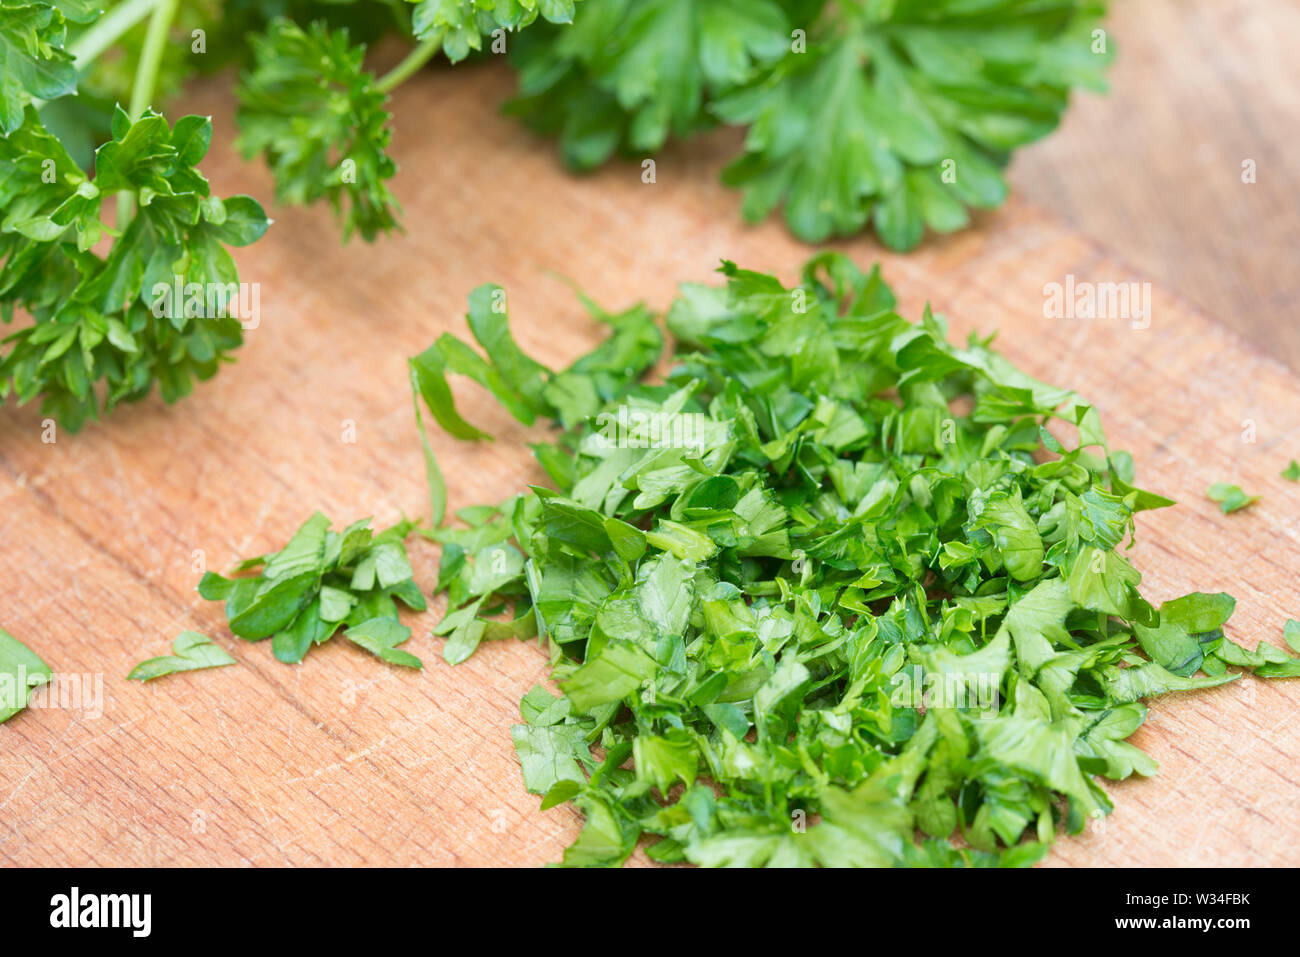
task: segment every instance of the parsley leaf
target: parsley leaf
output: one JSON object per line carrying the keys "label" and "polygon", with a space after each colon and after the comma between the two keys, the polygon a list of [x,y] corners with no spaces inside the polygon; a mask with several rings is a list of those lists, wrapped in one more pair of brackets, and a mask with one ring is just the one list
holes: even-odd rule
{"label": "parsley leaf", "polygon": [[389,663],[418,669],[422,667],[421,659],[396,647],[406,641],[411,636],[409,628],[392,619],[380,617],[368,619],[347,629],[344,634],[349,640],[385,661]]}
{"label": "parsley leaf", "polygon": [[170,674],[236,664],[235,659],[203,634],[186,630],[173,640],[173,654],[149,659],[137,665],[128,676],[128,680],[147,681]]}
{"label": "parsley leaf", "polygon": [[72,57],[63,48],[68,22],[84,23],[94,19],[97,13],[96,8],[80,0],[54,0],[48,3],[37,0],[0,0],[0,132],[8,136],[24,123],[24,107],[32,99],[53,99],[74,92],[77,82],[77,73]]}
{"label": "parsley leaf", "polygon": [[1260,496],[1256,495],[1248,495],[1237,485],[1226,483],[1214,483],[1207,492],[1208,497],[1219,504],[1221,510],[1225,515],[1247,507],[1259,500]]}
{"label": "parsley leaf", "polygon": [[52,680],[52,671],[36,654],[2,628],[0,628],[0,723],[7,721],[26,707],[30,690]]}
{"label": "parsley leaf", "polygon": [[1300,482],[1300,463],[1293,458],[1287,468],[1280,473],[1282,477],[1294,482]]}

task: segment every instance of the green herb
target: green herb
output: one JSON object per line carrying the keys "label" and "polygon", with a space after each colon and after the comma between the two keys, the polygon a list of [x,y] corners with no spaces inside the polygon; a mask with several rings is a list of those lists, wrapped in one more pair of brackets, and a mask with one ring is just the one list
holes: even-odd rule
{"label": "green herb", "polygon": [[[0,342],[0,399],[36,400],[70,432],[124,402],[146,398],[156,383],[164,401],[173,402],[216,371],[243,339],[228,298],[244,291],[227,247],[255,242],[270,222],[253,199],[212,197],[198,168],[212,135],[210,120],[185,116],[171,123],[157,111],[197,70],[240,69],[237,145],[244,155],[267,158],[281,204],[330,203],[346,238],[358,233],[365,241],[400,228],[387,97],[440,52],[454,63],[477,51],[509,52],[520,74],[520,92],[508,109],[534,128],[558,134],[569,165],[586,170],[620,151],[639,158],[720,123],[748,127],[742,155],[724,172],[724,181],[744,189],[744,214],[758,220],[781,206],[794,234],[812,242],[873,226],[884,242],[900,250],[917,244],[926,228],[942,232],[966,225],[969,207],[997,206],[1007,193],[1001,172],[1013,149],[1054,129],[1075,86],[1099,89],[1109,53],[1094,0],[1006,0],[832,4],[824,0],[429,0],[398,5],[384,0],[203,0],[119,0],[102,10],[87,0],[0,0],[0,289],[0,320],[9,323],[19,309],[36,320]],[[367,45],[395,34],[414,44],[396,66],[379,77],[364,67]],[[117,217],[108,227],[100,207],[114,194]]]}
{"label": "green herb", "polygon": [[531,126],[560,135],[563,157],[574,168],[586,169],[606,161],[620,146],[630,151],[656,152],[673,136],[684,139],[713,124],[704,103],[722,92],[749,81],[781,61],[791,49],[791,25],[787,12],[777,0],[702,2],[695,0],[587,0],[572,29],[533,31],[516,45],[514,61],[520,72],[520,94],[508,108]]}
{"label": "green herb", "polygon": [[330,32],[322,22],[303,29],[288,20],[276,20],[265,35],[253,37],[253,65],[239,88],[239,149],[248,158],[264,152],[274,175],[277,202],[306,205],[326,196],[342,222],[345,240],[354,230],[367,240],[396,227],[397,204],[386,184],[397,168],[385,152],[391,139],[390,114],[383,108],[387,96],[377,88],[375,77],[361,67],[366,47],[351,45],[347,29]]}
{"label": "green herb", "polygon": [[[125,3],[98,22],[99,9],[83,0],[22,4],[6,0],[0,7],[0,58],[5,61],[6,81],[0,103],[0,208],[0,320],[11,322],[17,307],[29,312],[36,322],[6,337],[0,360],[0,399],[12,392],[22,403],[41,396],[43,410],[71,432],[121,402],[144,398],[156,382],[166,402],[188,394],[195,380],[210,378],[227,352],[241,343],[241,327],[229,304],[240,280],[227,247],[249,244],[263,234],[268,222],[258,203],[248,197],[216,198],[196,166],[206,153],[213,133],[210,119],[188,115],[172,125],[150,108],[175,0]],[[115,105],[94,158],[94,177],[86,173],[42,117],[43,102],[75,91],[78,69],[130,30],[148,13],[150,20],[136,66],[130,112]],[[101,220],[101,206],[110,196],[117,196],[117,225],[110,230]],[[68,109],[54,108],[49,117],[77,142]],[[87,26],[74,45],[65,46],[68,21]],[[93,251],[105,236],[113,239],[103,256]]]}
{"label": "green herb", "polygon": [[20,127],[24,120],[24,106],[29,98],[52,99],[73,92],[76,87],[77,72],[72,58],[63,48],[68,21],[81,22],[94,18],[97,12],[91,3],[46,3],[34,0],[0,0],[3,16],[0,20],[0,71],[5,79],[0,85],[0,131],[7,135]]}
{"label": "green herb", "polygon": [[[210,118],[184,117],[171,124],[150,106],[179,90],[201,52],[205,68],[251,61],[240,88],[240,149],[269,157],[281,203],[331,202],[347,238],[354,230],[368,240],[396,227],[397,204],[386,184],[396,170],[388,154],[387,94],[443,46],[454,60],[481,46],[481,33],[520,29],[541,15],[558,23],[572,18],[573,0],[471,0],[422,3],[413,8],[413,25],[399,7],[384,3],[240,2],[182,5],[176,0],[122,0],[105,11],[85,0],[0,0],[0,209],[0,320],[9,323],[20,308],[35,319],[0,343],[0,399],[42,400],[42,410],[71,432],[122,402],[142,400],[156,383],[165,402],[176,401],[212,375],[243,338],[231,299],[244,292],[228,248],[260,239],[270,221],[252,198],[214,198],[197,167],[213,137]],[[377,80],[361,67],[367,41],[396,30],[425,40],[392,72]],[[105,226],[101,206],[116,195],[116,225]],[[307,17],[306,29],[270,12]],[[242,33],[262,28],[246,46]]]}
{"label": "green herb", "polygon": [[49,682],[52,678],[52,671],[33,651],[0,627],[0,723],[7,721],[25,708],[31,689]]}
{"label": "green herb", "polygon": [[550,23],[565,24],[572,22],[577,0],[449,0],[410,0],[415,4],[412,15],[412,28],[417,39],[432,47],[440,46],[450,61],[454,63],[464,59],[470,52],[482,50],[484,35],[520,30],[536,21],[539,16]]}
{"label": "green herb", "polygon": [[166,675],[189,671],[200,670],[235,664],[235,659],[214,643],[208,636],[188,630],[179,634],[173,642],[174,655],[162,656],[146,660],[135,667],[128,676],[128,680],[148,681]]}
{"label": "green herb", "polygon": [[1293,619],[1288,619],[1284,626],[1283,632],[1286,643],[1296,652],[1300,654],[1300,621]]}
{"label": "green herb", "polygon": [[378,534],[369,529],[369,519],[363,519],[338,532],[330,530],[330,520],[319,512],[314,514],[279,552],[244,560],[235,571],[262,570],[255,576],[227,578],[208,571],[197,586],[204,599],[224,601],[231,633],[251,641],[271,638],[274,657],[286,663],[299,663],[312,647],[328,641],[341,627],[345,637],[388,663],[420,668],[420,659],[395,648],[409,637],[409,629],[398,622],[397,601],[416,611],[426,610],[425,598],[413,579],[404,543],[413,526],[406,520]]}
{"label": "green herb", "polygon": [[[23,124],[0,142],[0,205],[6,210],[0,240],[0,314],[8,322],[16,305],[30,311],[36,322],[6,337],[8,350],[0,361],[0,397],[12,390],[21,403],[43,396],[42,409],[71,431],[123,401],[143,399],[156,381],[164,399],[170,402],[190,392],[194,380],[210,378],[228,351],[241,344],[242,332],[230,298],[237,297],[239,277],[226,246],[243,246],[262,236],[268,222],[259,204],[245,195],[219,200],[195,166],[207,151],[212,132],[211,120],[189,115],[172,126],[152,111],[132,123],[121,109],[114,115],[113,138],[97,150],[95,176],[88,179],[28,106]],[[113,195],[132,197],[139,211],[102,257],[91,250],[107,232],[99,218],[103,201]]]}
{"label": "green herb", "polygon": [[[446,486],[427,439],[421,407],[421,400],[444,429],[458,438],[491,438],[459,415],[445,375],[449,372],[469,377],[490,390],[521,423],[532,424],[538,415],[556,419],[563,425],[572,426],[595,414],[604,404],[623,395],[654,362],[662,351],[663,341],[648,312],[640,304],[618,314],[607,313],[584,297],[583,301],[591,317],[611,328],[611,336],[599,347],[559,375],[525,356],[510,335],[504,290],[489,283],[471,293],[467,318],[474,337],[487,353],[486,360],[450,334],[444,335],[429,349],[408,361],[417,424],[425,456],[434,525],[441,525],[445,512]],[[546,467],[563,468],[563,460],[541,451]]]}
{"label": "green herb", "polygon": [[1282,477],[1294,482],[1300,482],[1300,463],[1293,458],[1287,468],[1280,473]]}
{"label": "green herb", "polygon": [[392,70],[380,78],[362,68],[366,45],[353,40],[348,28],[330,29],[328,5],[316,11],[325,17],[304,27],[282,17],[272,21],[261,36],[252,36],[252,64],[239,87],[239,147],[246,157],[265,154],[274,176],[278,202],[306,205],[326,197],[337,214],[345,240],[355,231],[368,241],[398,228],[399,207],[386,183],[397,171],[387,151],[391,138],[390,115],[385,108],[389,94],[441,50],[453,64],[482,49],[484,35],[500,39],[531,24],[540,16],[557,25],[571,22],[576,0],[418,0],[411,10],[410,33],[419,44]]}
{"label": "green herb", "polygon": [[1032,4],[1011,0],[973,4],[958,0],[902,0],[892,3],[834,4],[817,0],[585,0],[572,28],[529,31],[511,55],[520,73],[520,93],[509,109],[532,127],[559,136],[563,158],[572,168],[591,169],[619,150],[637,158],[718,123],[748,127],[743,153],[723,174],[724,183],[744,189],[744,214],[756,221],[782,206],[791,231],[809,243],[858,232],[871,223],[883,243],[900,250],[916,246],[926,228],[945,233],[968,225],[968,208],[1000,206],[1007,189],[1001,172],[1014,149],[1048,134],[1058,124],[1072,86],[1101,89],[1109,53],[1104,32],[1097,27],[1102,4],[1064,0]]}
{"label": "green herb", "polygon": [[[526,788],[547,808],[571,800],[587,818],[566,865],[616,865],[648,834],[652,859],[711,865],[1026,865],[1042,857],[1059,826],[1075,833],[1112,806],[1096,779],[1153,774],[1157,763],[1127,740],[1147,717],[1142,698],[1230,683],[1244,667],[1262,676],[1294,676],[1300,660],[1269,644],[1248,652],[1222,634],[1236,601],[1226,594],[1193,593],[1154,607],[1137,591],[1141,576],[1122,553],[1137,512],[1173,503],[1134,486],[1131,456],[1109,448],[1095,409],[1074,393],[1037,382],[978,339],[953,346],[940,316],[904,321],[876,270],[865,274],[839,254],[810,260],[797,287],[725,263],[726,287],[684,284],[666,319],[677,341],[673,369],[660,383],[635,381],[651,366],[651,320],[638,309],[595,354],[643,329],[635,376],[602,383],[603,361],[551,373],[517,351],[489,286],[471,296],[470,324],[487,357],[447,337],[412,363],[421,402],[453,435],[482,435],[457,415],[444,375],[452,367],[486,385],[522,422],[544,415],[561,428],[554,441],[532,447],[554,486],[459,510],[460,524],[428,533],[444,545],[437,591],[447,593],[444,657],[458,663],[488,639],[540,636],[551,650],[557,695],[538,685],[524,696],[513,736]],[[1081,445],[1069,449],[1048,427],[1073,425]]]}
{"label": "green herb", "polygon": [[1237,485],[1225,483],[1216,483],[1208,489],[1207,494],[1210,499],[1218,503],[1222,512],[1228,514],[1247,507],[1259,500],[1260,496],[1256,495],[1248,495]]}

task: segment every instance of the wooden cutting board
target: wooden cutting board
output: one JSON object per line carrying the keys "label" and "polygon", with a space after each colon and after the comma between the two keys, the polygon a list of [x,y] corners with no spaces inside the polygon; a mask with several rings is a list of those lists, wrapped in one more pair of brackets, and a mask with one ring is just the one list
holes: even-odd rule
{"label": "wooden cutting board", "polygon": [[[341,247],[327,210],[279,210],[268,237],[237,255],[243,280],[261,284],[261,320],[234,364],[172,409],[155,400],[117,411],[108,422],[45,444],[36,407],[0,411],[0,625],[26,641],[58,672],[102,681],[102,707],[32,709],[0,728],[0,861],[5,864],[532,865],[557,860],[581,822],[567,806],[543,813],[523,788],[508,733],[521,695],[545,675],[545,655],[533,644],[493,642],[460,667],[448,667],[427,632],[439,613],[410,619],[423,673],[388,667],[339,640],[290,667],[226,632],[220,608],[194,593],[201,563],[215,569],[277,547],[316,508],[342,523],[369,514],[382,524],[428,508],[404,362],[445,330],[462,331],[466,293],[489,279],[507,287],[516,335],[527,352],[560,366],[600,335],[554,271],[572,278],[611,308],[641,299],[662,310],[679,280],[708,278],[722,256],[793,279],[808,250],[774,223],[747,228],[715,174],[736,143],[727,131],[658,157],[655,183],[644,183],[639,163],[616,164],[587,179],[564,174],[549,147],[495,112],[511,81],[493,66],[423,74],[396,95],[396,190],[406,209],[407,236]],[[1078,389],[1100,408],[1114,445],[1134,452],[1140,483],[1181,500],[1179,507],[1143,515],[1134,559],[1155,602],[1195,589],[1232,592],[1240,601],[1229,632],[1246,645],[1279,638],[1286,617],[1300,617],[1300,489],[1278,473],[1300,450],[1300,402],[1291,373],[1157,286],[1149,329],[1124,320],[1044,319],[1045,283],[1141,281],[1097,245],[1014,200],[971,230],[905,257],[883,253],[867,238],[841,246],[864,265],[879,258],[909,317],[928,301],[951,319],[955,336],[1001,329],[1001,348],[1033,375]],[[1161,762],[1158,777],[1113,785],[1116,814],[1081,837],[1059,840],[1051,865],[1300,864],[1300,683],[1244,679],[1220,689],[1157,700],[1135,742]],[[434,436],[454,507],[499,499],[542,476],[521,444],[530,436],[471,383],[456,383],[467,417],[497,435],[497,442],[469,445]],[[205,168],[218,194],[271,195],[265,170],[235,158],[227,84],[199,90],[191,107],[216,116],[217,140]],[[135,662],[165,652],[181,629],[205,631],[239,659],[238,666],[141,685],[124,679]],[[1203,492],[1222,479],[1264,496],[1252,509],[1225,517]],[[434,580],[438,549],[420,541],[411,549],[418,580]]]}

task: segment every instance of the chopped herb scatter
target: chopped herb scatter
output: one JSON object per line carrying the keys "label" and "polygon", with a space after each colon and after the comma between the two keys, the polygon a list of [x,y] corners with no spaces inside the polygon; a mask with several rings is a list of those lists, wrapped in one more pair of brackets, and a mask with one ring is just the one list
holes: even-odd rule
{"label": "chopped herb scatter", "polygon": [[1292,459],[1286,469],[1281,472],[1281,476],[1289,481],[1300,482],[1300,462],[1294,459]]}
{"label": "chopped herb scatter", "polygon": [[1300,661],[1270,644],[1249,652],[1223,635],[1235,599],[1199,591],[1154,607],[1137,590],[1142,576],[1125,555],[1137,512],[1173,503],[1134,486],[1132,457],[1109,446],[1095,409],[1076,394],[1032,379],[978,338],[952,345],[943,319],[927,310],[919,323],[902,319],[878,271],[864,272],[842,255],[825,253],[808,262],[796,287],[725,262],[726,286],[684,284],[665,321],[676,342],[672,368],[661,382],[643,379],[660,347],[649,314],[633,309],[593,353],[556,373],[518,352],[494,286],[471,295],[469,325],[487,357],[448,335],[411,363],[417,402],[455,437],[482,435],[457,415],[445,373],[454,370],[487,386],[522,423],[548,417],[560,429],[552,442],[531,446],[553,488],[534,487],[495,506],[470,506],[426,534],[443,545],[438,584],[448,610],[434,630],[450,663],[462,662],[487,639],[539,637],[551,650],[553,688],[535,687],[521,701],[521,722],[511,729],[526,787],[547,808],[571,800],[586,817],[565,865],[618,865],[646,836],[651,859],[711,865],[1027,866],[1041,858],[1060,827],[1074,833],[1113,807],[1099,780],[1154,774],[1157,763],[1128,741],[1148,714],[1142,699],[1233,682],[1243,667],[1263,676],[1293,676]]}
{"label": "chopped herb scatter", "polygon": [[418,612],[426,609],[425,597],[414,581],[404,542],[414,525],[407,520],[376,534],[369,526],[370,519],[363,519],[338,532],[330,530],[330,520],[319,512],[311,516],[280,552],[249,559],[237,566],[236,571],[261,570],[254,576],[228,578],[208,571],[197,586],[202,598],[224,601],[231,633],[248,640],[271,638],[273,655],[282,662],[298,664],[313,647],[325,643],[342,627],[348,639],[387,662],[412,667],[422,667],[419,658],[395,648],[409,637],[409,629],[398,623],[397,601]]}

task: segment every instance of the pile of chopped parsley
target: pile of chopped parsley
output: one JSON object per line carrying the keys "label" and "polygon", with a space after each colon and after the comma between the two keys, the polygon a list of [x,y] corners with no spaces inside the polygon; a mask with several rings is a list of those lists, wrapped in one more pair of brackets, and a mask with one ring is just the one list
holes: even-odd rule
{"label": "pile of chopped parsley", "polygon": [[[1223,635],[1236,601],[1227,594],[1192,593],[1154,607],[1137,590],[1142,576],[1126,557],[1138,512],[1174,503],[1135,486],[1132,456],[1109,447],[1096,410],[1075,393],[1033,380],[978,338],[956,347],[928,308],[919,324],[899,317],[890,288],[839,253],[811,258],[796,288],[725,262],[726,286],[684,284],[665,321],[675,340],[673,365],[662,381],[650,381],[665,344],[654,316],[641,305],[616,314],[585,304],[610,335],[565,370],[552,370],[524,354],[511,336],[503,289],[488,284],[470,294],[468,324],[481,351],[447,333],[410,362],[410,379],[431,491],[432,528],[405,522],[376,535],[363,520],[338,533],[317,513],[281,552],[243,562],[252,577],[204,576],[200,594],[224,602],[232,633],[252,641],[270,638],[276,658],[293,663],[338,632],[390,663],[419,668],[395,602],[425,610],[404,547],[412,531],[440,543],[444,658],[455,665],[493,638],[538,639],[550,652],[554,693],[538,684],[521,700],[522,722],[510,729],[527,787],[546,809],[572,800],[587,819],[564,864],[617,865],[645,835],[650,858],[707,865],[1029,865],[1042,857],[1060,827],[1075,833],[1113,808],[1098,779],[1154,774],[1157,763],[1128,741],[1146,718],[1145,698],[1234,682],[1245,668],[1262,677],[1300,677],[1300,659],[1268,642],[1250,651]],[[530,446],[552,484],[446,516],[446,485],[425,430],[426,414],[458,439],[487,438],[456,409],[449,372],[482,384],[521,422],[554,421],[555,441]],[[137,679],[231,663],[201,635],[185,633],[171,655],[139,666]],[[1300,653],[1300,622],[1288,623],[1285,643]]]}
{"label": "pile of chopped parsley", "polygon": [[[554,442],[532,446],[552,483],[491,506],[459,510],[463,526],[428,532],[444,546],[437,590],[448,594],[445,658],[461,662],[486,638],[539,635],[551,652],[555,694],[537,685],[521,701],[522,722],[511,729],[526,787],[548,808],[572,800],[587,820],[563,861],[568,865],[617,865],[647,835],[650,858],[708,865],[1026,865],[1042,857],[1060,826],[1073,833],[1113,808],[1098,780],[1153,774],[1157,763],[1127,740],[1147,718],[1143,698],[1233,682],[1245,667],[1264,677],[1300,676],[1300,660],[1269,643],[1249,652],[1222,633],[1236,602],[1229,595],[1193,593],[1155,607],[1139,594],[1140,572],[1128,561],[1136,513],[1173,503],[1135,485],[1132,457],[1108,445],[1096,410],[1074,393],[1033,380],[979,339],[954,347],[939,316],[901,319],[888,286],[837,253],[812,258],[796,288],[726,262],[726,287],[685,284],[665,320],[676,341],[675,363],[663,382],[643,382],[662,347],[644,309],[600,317],[613,328],[605,344],[558,373],[521,354],[493,286],[471,296],[470,327],[487,358],[449,335],[412,362],[413,380],[433,416],[456,436],[482,435],[456,412],[444,373],[465,373],[490,389],[523,423],[549,417],[561,428]],[[436,515],[445,498],[431,461]]]}

